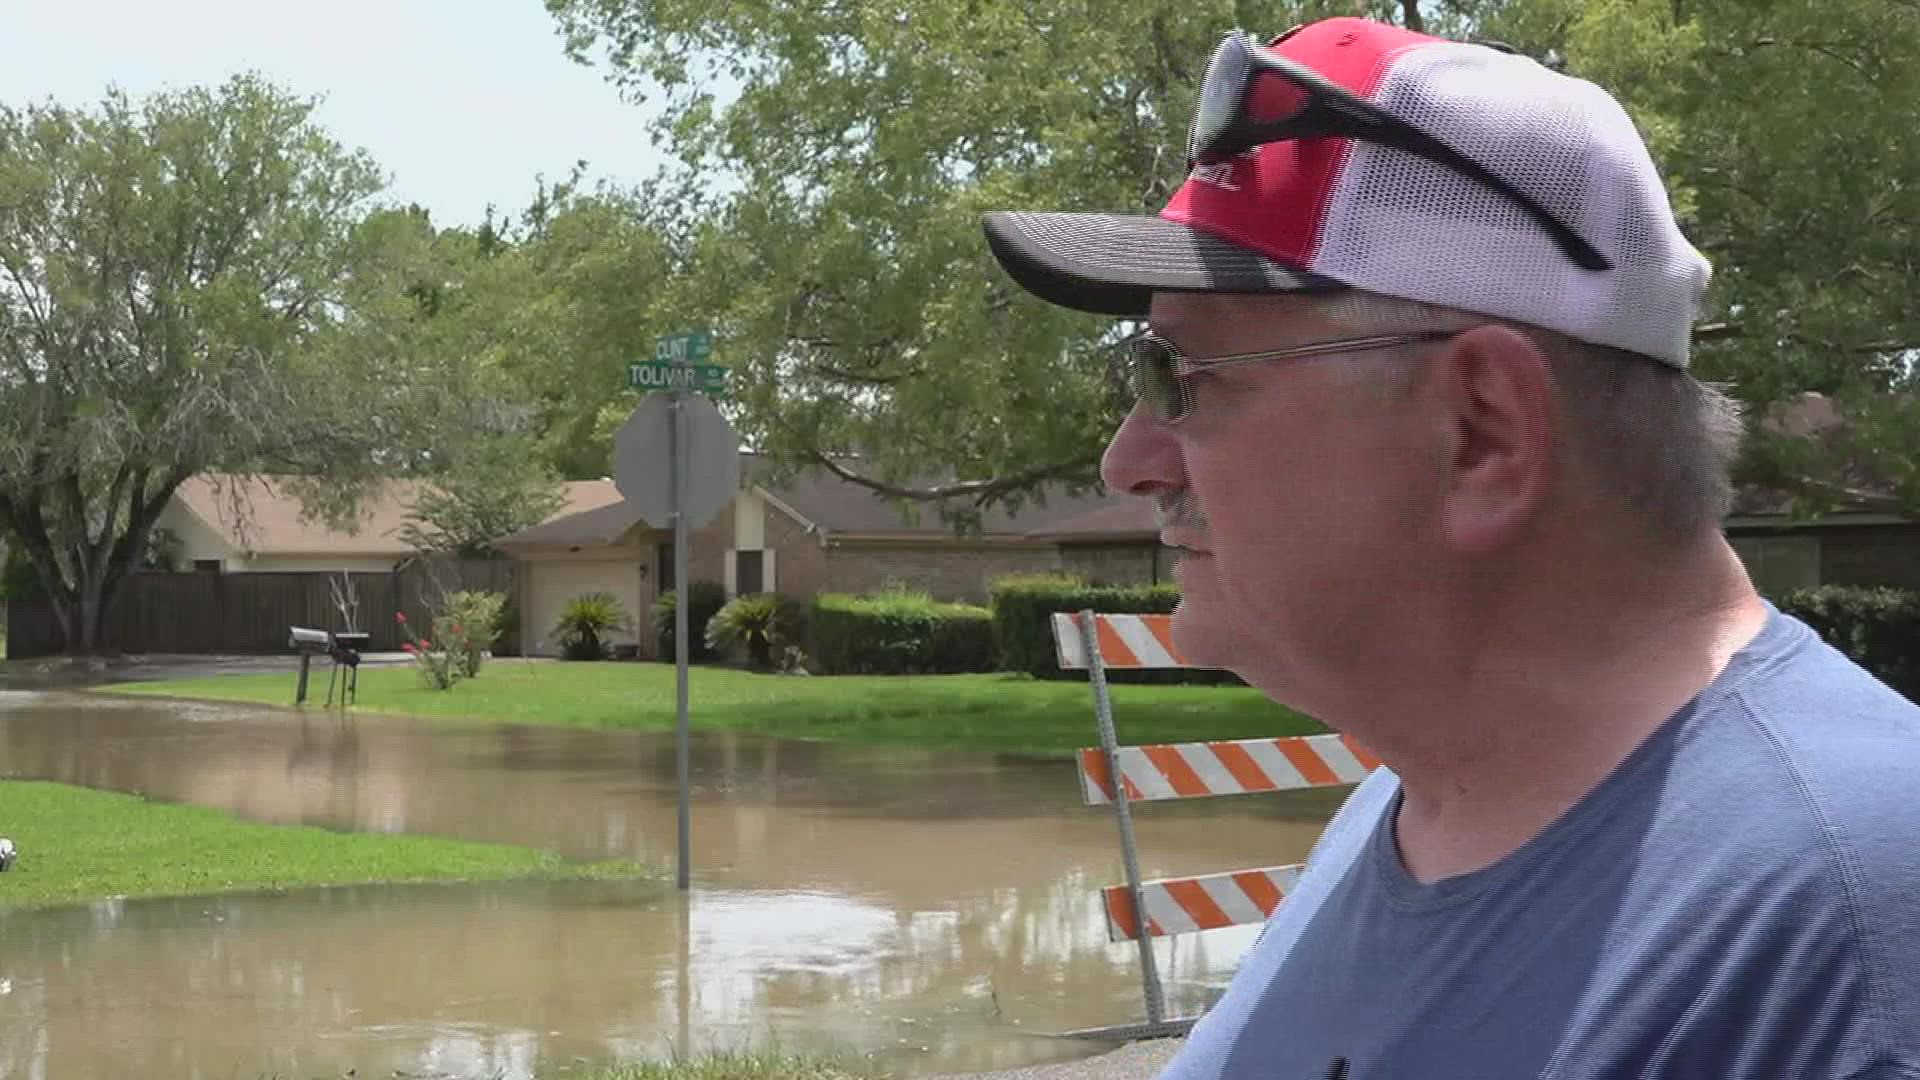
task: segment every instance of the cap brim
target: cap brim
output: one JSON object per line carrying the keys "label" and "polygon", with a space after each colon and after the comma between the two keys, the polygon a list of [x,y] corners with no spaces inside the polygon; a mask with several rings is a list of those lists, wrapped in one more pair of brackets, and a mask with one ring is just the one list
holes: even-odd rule
{"label": "cap brim", "polygon": [[991,212],[984,215],[984,227],[991,251],[1019,285],[1046,301],[1072,309],[1115,316],[1145,317],[1155,291],[1197,291],[1231,293],[1277,293],[1344,289],[1340,281],[1294,269],[1258,253],[1187,226],[1158,217],[1056,212]]}

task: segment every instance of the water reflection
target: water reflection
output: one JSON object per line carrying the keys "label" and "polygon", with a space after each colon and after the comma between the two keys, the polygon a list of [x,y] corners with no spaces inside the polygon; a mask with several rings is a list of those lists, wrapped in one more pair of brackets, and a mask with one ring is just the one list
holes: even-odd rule
{"label": "water reflection", "polygon": [[[654,1057],[670,1049],[769,1044],[866,1053],[906,1073],[992,1068],[1084,1053],[1090,1048],[1025,1035],[1112,1023],[1140,1015],[1133,950],[1106,942],[1095,890],[1120,876],[1110,817],[1079,805],[1070,765],[1000,756],[891,750],[713,735],[695,740],[694,894],[623,883],[321,889],[283,896],[111,903],[0,918],[0,1077],[115,1075],[215,1076],[344,1072],[519,1076],[572,1058]],[[436,729],[413,721],[66,696],[0,698],[0,775],[53,779],[217,806],[257,820],[436,833],[671,863],[675,833],[672,739],[544,728]],[[1153,877],[1291,860],[1302,856],[1333,801],[1326,795],[1154,806],[1139,814],[1143,869]],[[1253,936],[1250,928],[1182,938],[1159,946],[1173,1009],[1202,1009]]]}

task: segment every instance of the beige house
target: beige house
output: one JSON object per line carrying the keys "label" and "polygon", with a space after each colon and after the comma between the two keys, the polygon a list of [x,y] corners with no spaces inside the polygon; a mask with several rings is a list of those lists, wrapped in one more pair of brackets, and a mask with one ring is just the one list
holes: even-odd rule
{"label": "beige house", "polygon": [[[1011,573],[1051,572],[1060,566],[1055,544],[1028,536],[1033,529],[1107,502],[1103,497],[1051,497],[1047,505],[986,515],[978,532],[960,536],[932,515],[910,521],[889,501],[826,470],[811,468],[788,480],[773,482],[754,454],[743,454],[741,491],[727,508],[689,536],[689,578],[721,583],[729,595],[775,591],[801,600],[825,592],[865,593],[896,584],[944,599],[983,601],[993,580]],[[567,515],[499,541],[496,545],[516,559],[516,605],[523,614],[522,639],[535,655],[557,655],[549,632],[563,606],[574,596],[598,590],[614,594],[633,619],[633,631],[614,640],[651,657],[654,647],[648,616],[659,593],[672,588],[672,530],[652,527],[622,502]]]}
{"label": "beige house", "polygon": [[[301,505],[279,478],[204,474],[189,478],[175,493],[156,520],[156,528],[164,528],[177,546],[172,554],[175,569],[236,573],[277,571],[340,572],[389,572],[416,553],[400,538],[421,488],[418,481],[390,480],[368,500],[356,532],[342,532],[303,518]],[[610,480],[567,483],[565,515],[592,509],[620,499]]]}

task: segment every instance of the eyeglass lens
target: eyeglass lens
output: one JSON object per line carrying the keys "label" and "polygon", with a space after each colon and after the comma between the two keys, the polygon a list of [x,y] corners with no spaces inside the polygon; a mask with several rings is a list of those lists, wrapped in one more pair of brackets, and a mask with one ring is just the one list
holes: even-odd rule
{"label": "eyeglass lens", "polygon": [[1170,344],[1158,338],[1144,336],[1135,340],[1128,348],[1128,378],[1131,391],[1136,399],[1147,404],[1155,416],[1164,422],[1172,422],[1185,416],[1191,407],[1190,390],[1177,371],[1178,354]]}

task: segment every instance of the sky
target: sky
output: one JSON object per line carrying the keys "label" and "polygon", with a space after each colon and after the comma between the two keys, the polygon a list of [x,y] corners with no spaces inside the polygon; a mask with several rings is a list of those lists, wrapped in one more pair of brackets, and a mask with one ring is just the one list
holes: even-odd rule
{"label": "sky", "polygon": [[645,108],[623,102],[601,70],[567,60],[555,22],[535,0],[0,0],[0,101],[15,107],[50,98],[72,106],[96,104],[112,84],[136,98],[156,90],[219,84],[235,73],[254,70],[302,97],[323,97],[314,119],[344,146],[366,149],[389,178],[388,199],[420,203],[440,226],[478,224],[490,202],[503,213],[526,205],[539,175],[563,179],[578,159],[587,160],[589,178],[629,186],[652,174],[661,159],[647,137]]}

